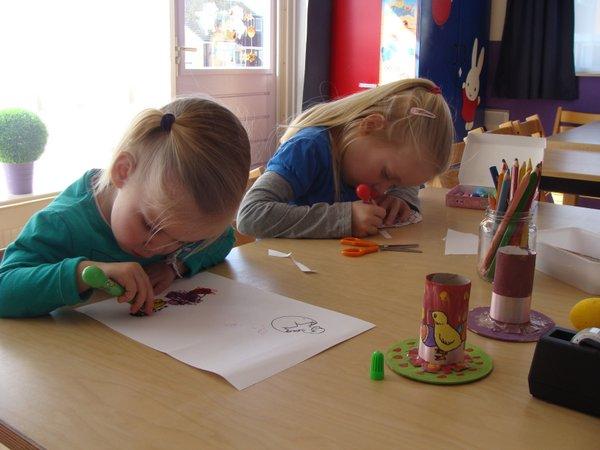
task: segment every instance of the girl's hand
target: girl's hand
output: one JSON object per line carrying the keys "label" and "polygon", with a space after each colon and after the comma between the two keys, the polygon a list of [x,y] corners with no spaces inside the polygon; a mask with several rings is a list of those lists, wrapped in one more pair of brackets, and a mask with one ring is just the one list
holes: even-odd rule
{"label": "girl's hand", "polygon": [[146,314],[151,315],[153,311],[154,297],[154,290],[149,278],[140,264],[135,262],[111,263],[84,261],[78,265],[78,277],[81,281],[81,273],[85,267],[92,265],[96,265],[110,278],[125,288],[125,293],[117,299],[119,303],[132,302],[130,309],[130,313],[135,313],[143,307]]}
{"label": "girl's hand", "polygon": [[375,204],[365,203],[360,200],[352,203],[352,235],[356,237],[363,237],[377,234],[379,225],[380,227],[386,215],[386,210],[382,207]]}
{"label": "girl's hand", "polygon": [[386,195],[377,199],[378,204],[387,211],[384,222],[385,225],[390,226],[397,222],[402,222],[407,221],[411,213],[411,209],[407,202],[400,198],[388,195]]}
{"label": "girl's hand", "polygon": [[164,262],[157,262],[144,267],[144,270],[148,276],[153,289],[154,294],[158,295],[170,286],[176,278],[176,275],[172,267]]}

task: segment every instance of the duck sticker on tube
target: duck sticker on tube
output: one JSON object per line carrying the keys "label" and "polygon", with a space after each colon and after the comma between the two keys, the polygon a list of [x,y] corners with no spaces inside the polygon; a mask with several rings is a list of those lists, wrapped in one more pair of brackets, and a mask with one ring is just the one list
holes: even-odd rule
{"label": "duck sticker on tube", "polygon": [[426,279],[421,322],[420,339],[418,352],[419,358],[433,365],[459,364],[463,362],[466,336],[466,325],[471,284],[469,279],[461,275],[445,273],[435,273],[427,276]]}

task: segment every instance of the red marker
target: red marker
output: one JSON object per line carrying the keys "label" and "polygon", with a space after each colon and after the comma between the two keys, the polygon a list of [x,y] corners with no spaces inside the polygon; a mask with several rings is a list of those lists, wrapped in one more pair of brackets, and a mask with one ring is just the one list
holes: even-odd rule
{"label": "red marker", "polygon": [[365,203],[376,204],[375,199],[380,195],[376,190],[365,184],[359,184],[356,188],[356,193],[359,198]]}
{"label": "red marker", "polygon": [[356,188],[356,195],[362,200],[366,203],[370,203],[373,199],[372,192],[371,188],[368,185],[364,184],[359,184]]}

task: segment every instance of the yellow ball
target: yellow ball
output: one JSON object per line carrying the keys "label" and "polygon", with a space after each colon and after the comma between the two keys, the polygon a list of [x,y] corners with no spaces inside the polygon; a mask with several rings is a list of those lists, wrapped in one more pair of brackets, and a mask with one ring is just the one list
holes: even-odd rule
{"label": "yellow ball", "polygon": [[578,330],[590,327],[600,327],[600,300],[599,296],[594,298],[588,298],[580,301],[574,305],[570,312],[570,320],[574,327]]}

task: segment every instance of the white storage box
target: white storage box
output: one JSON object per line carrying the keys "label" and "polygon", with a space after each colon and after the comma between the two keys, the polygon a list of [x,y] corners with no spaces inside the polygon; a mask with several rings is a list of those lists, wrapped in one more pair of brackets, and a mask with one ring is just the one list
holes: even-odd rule
{"label": "white storage box", "polygon": [[475,196],[471,194],[476,190],[483,190],[488,195],[495,192],[495,187],[489,170],[490,166],[496,166],[501,172],[501,161],[504,157],[510,168],[516,157],[522,162],[530,158],[534,167],[538,163],[542,161],[547,139],[522,136],[504,135],[489,133],[471,134],[467,136],[458,176],[460,184],[446,194],[446,206],[485,210],[489,204],[488,197]]}
{"label": "white storage box", "polygon": [[578,228],[571,228],[549,229],[538,231],[536,269],[589,293],[596,295],[600,294],[600,235]]}

